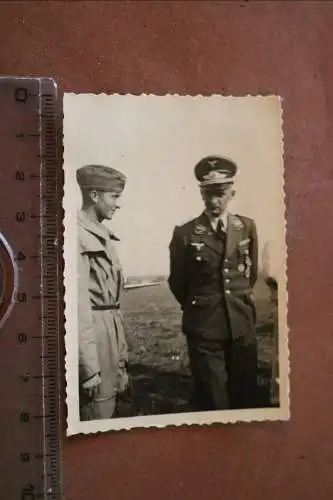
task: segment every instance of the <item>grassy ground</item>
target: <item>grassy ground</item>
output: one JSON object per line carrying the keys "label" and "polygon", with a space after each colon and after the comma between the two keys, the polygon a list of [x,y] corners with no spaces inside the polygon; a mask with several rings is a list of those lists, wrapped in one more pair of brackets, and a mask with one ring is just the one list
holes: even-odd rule
{"label": "grassy ground", "polygon": [[[180,330],[181,314],[179,307],[170,292],[166,283],[162,283],[158,286],[129,290],[124,293],[123,304],[129,348],[130,371],[133,380],[135,405],[137,414],[144,415],[167,413],[176,413],[190,410],[189,403],[192,389],[185,338]],[[269,406],[269,389],[272,341],[271,309],[269,303],[269,291],[263,280],[259,280],[255,292],[258,315],[259,385],[261,406]]]}

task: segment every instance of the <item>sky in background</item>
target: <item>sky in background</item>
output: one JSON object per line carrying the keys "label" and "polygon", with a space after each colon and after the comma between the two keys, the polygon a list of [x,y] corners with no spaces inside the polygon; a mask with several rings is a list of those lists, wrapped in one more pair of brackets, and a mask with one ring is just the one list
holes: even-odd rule
{"label": "sky in background", "polygon": [[230,206],[232,211],[254,218],[257,224],[260,250],[265,246],[269,261],[269,271],[276,275],[284,271],[284,217],[281,113],[280,102],[277,97],[259,97],[229,98],[218,96],[203,97],[157,96],[134,96],[79,94],[64,94],[64,145],[65,197],[64,202],[67,218],[73,220],[73,231],[76,224],[76,213],[81,204],[81,196],[75,178],[76,169],[87,163],[107,164],[120,170],[127,175],[127,183],[120,201],[121,207],[111,224],[112,230],[120,237],[119,251],[126,276],[153,274],[167,274],[169,270],[168,247],[174,226],[184,222],[200,214],[203,208],[199,190],[193,171],[195,165],[204,155],[215,154],[230,157],[239,165],[235,185],[236,195]]}

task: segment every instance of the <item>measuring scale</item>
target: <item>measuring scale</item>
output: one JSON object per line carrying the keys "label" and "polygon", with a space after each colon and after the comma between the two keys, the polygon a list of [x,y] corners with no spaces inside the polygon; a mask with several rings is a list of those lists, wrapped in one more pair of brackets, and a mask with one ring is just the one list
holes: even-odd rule
{"label": "measuring scale", "polygon": [[60,252],[61,234],[60,190],[61,156],[61,115],[58,92],[55,82],[47,78],[0,78],[0,141],[2,156],[0,171],[0,271],[0,349],[1,357],[0,380],[1,407],[0,416],[0,429],[2,441],[3,464],[0,485],[0,498],[11,500],[61,499],[60,472],[59,375],[59,340],[61,308]]}

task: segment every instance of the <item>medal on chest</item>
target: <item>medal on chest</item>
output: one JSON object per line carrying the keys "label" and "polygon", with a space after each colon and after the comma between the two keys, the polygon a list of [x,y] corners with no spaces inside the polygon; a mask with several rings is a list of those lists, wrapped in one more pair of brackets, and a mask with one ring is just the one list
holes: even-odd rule
{"label": "medal on chest", "polygon": [[249,247],[250,239],[248,238],[239,242],[238,247],[239,265],[238,263],[237,269],[239,272],[243,274],[246,279],[249,279],[251,274],[252,261],[250,257]]}

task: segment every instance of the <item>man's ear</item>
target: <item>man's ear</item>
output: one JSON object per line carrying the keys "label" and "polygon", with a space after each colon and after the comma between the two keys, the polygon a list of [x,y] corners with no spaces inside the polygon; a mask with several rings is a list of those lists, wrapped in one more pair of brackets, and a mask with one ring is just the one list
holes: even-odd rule
{"label": "man's ear", "polygon": [[99,198],[98,192],[95,190],[91,190],[89,193],[89,197],[92,202],[95,203],[98,201],[98,196]]}

